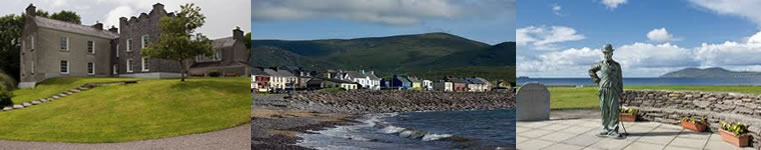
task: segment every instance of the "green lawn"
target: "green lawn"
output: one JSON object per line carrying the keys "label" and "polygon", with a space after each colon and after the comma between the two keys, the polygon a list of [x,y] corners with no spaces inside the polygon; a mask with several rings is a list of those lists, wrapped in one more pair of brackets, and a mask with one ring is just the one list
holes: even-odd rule
{"label": "green lawn", "polygon": [[[581,88],[567,87],[548,87],[551,94],[551,108],[555,109],[560,108],[599,108],[599,101],[597,97],[597,87],[585,87]],[[696,86],[680,85],[678,86],[625,86],[624,90],[641,89],[666,90],[683,91],[693,91],[716,92],[730,92],[754,94],[761,94],[761,86]]]}
{"label": "green lawn", "polygon": [[[103,86],[68,96],[58,100],[33,107],[5,112],[0,112],[0,139],[11,140],[36,141],[46,141],[88,143],[119,142],[158,138],[213,131],[224,129],[247,123],[250,119],[251,104],[248,78],[192,78],[183,83],[176,79],[159,79],[143,80],[136,84]],[[50,80],[34,89],[24,89],[15,92],[22,101],[28,99],[36,99],[73,88],[85,83],[119,80],[124,78],[66,78],[62,79]]]}

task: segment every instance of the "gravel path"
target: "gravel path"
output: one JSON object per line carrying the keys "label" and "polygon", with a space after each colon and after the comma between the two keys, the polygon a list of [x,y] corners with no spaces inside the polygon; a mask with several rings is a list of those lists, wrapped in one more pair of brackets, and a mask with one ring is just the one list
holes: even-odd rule
{"label": "gravel path", "polygon": [[218,131],[211,132],[156,139],[117,143],[107,143],[89,144],[71,143],[49,142],[33,142],[0,140],[0,149],[45,149],[68,150],[82,150],[99,149],[120,150],[143,149],[214,149],[237,150],[250,149],[251,129],[251,124],[246,124],[235,127]]}

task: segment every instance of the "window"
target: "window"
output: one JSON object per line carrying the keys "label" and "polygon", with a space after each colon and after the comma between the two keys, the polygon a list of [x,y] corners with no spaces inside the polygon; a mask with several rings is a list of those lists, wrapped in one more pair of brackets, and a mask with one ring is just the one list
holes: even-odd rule
{"label": "window", "polygon": [[132,67],[132,59],[127,59],[126,64],[126,72],[133,72]]}
{"label": "window", "polygon": [[29,37],[31,38],[30,41],[30,45],[31,49],[34,49],[36,47],[34,45],[35,41],[34,36]]}
{"label": "window", "polygon": [[113,65],[112,68],[114,76],[115,75],[117,75],[118,74],[117,65]]}
{"label": "window", "polygon": [[66,60],[61,60],[60,63],[60,72],[63,74],[68,74],[69,72],[69,62]]}
{"label": "window", "polygon": [[142,71],[149,71],[149,62],[147,58],[143,57],[142,60]]}
{"label": "window", "polygon": [[88,62],[87,67],[88,75],[92,75],[96,74],[94,72],[94,63],[90,62]]}
{"label": "window", "polygon": [[126,44],[127,45],[126,48],[126,52],[128,52],[132,51],[133,46],[132,39],[127,39]]}
{"label": "window", "polygon": [[143,35],[142,38],[142,47],[140,48],[147,48],[149,43],[148,44],[149,40],[149,35],[145,34],[147,35]]}
{"label": "window", "polygon": [[68,42],[69,44],[69,38],[67,37],[61,37],[60,40],[60,50],[63,51],[69,51],[69,47]]}
{"label": "window", "polygon": [[221,50],[220,50],[216,51],[216,52],[213,60],[217,61],[221,60],[222,56]]}
{"label": "window", "polygon": [[94,49],[95,44],[94,46],[94,41],[88,41],[87,44],[87,49],[89,53],[94,54],[95,52],[95,47]]}
{"label": "window", "polygon": [[31,63],[31,74],[34,74],[35,72],[35,63],[33,60]]}
{"label": "window", "polygon": [[116,46],[116,56],[118,59],[119,55],[119,50],[120,46],[118,43]]}

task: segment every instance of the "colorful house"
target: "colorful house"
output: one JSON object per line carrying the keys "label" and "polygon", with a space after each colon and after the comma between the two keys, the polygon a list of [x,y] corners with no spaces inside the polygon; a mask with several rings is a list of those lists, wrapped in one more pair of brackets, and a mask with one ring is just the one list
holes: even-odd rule
{"label": "colorful house", "polygon": [[459,92],[462,91],[466,91],[467,89],[467,82],[462,79],[458,78],[447,78],[448,81],[453,83],[453,91]]}
{"label": "colorful house", "polygon": [[307,82],[308,86],[308,89],[313,89],[334,88],[341,88],[347,90],[353,90],[357,89],[358,85],[357,83],[341,80],[334,79],[328,78],[317,77],[313,78]]}
{"label": "colorful house", "polygon": [[390,87],[395,88],[409,89],[412,87],[411,83],[406,76],[400,75],[394,75],[392,79],[391,85],[393,85]]}
{"label": "colorful house", "polygon": [[410,81],[411,85],[411,89],[416,90],[422,90],[422,84],[421,80],[418,79],[418,78],[410,76],[407,76],[407,79]]}
{"label": "colorful house", "polygon": [[272,89],[279,90],[293,89],[295,84],[297,80],[297,77],[288,71],[283,69],[273,68],[265,68],[264,71],[266,73],[271,77],[270,82],[270,86]]}
{"label": "colorful house", "polygon": [[377,77],[374,73],[374,71],[370,71],[360,70],[358,71],[346,71],[344,75],[344,80],[355,82],[360,84],[361,88],[366,89],[371,89],[376,90],[380,89],[380,82],[381,78]]}
{"label": "colorful house", "polygon": [[270,88],[269,85],[270,80],[270,76],[263,70],[265,68],[255,68],[251,69],[251,76],[252,80],[251,83],[251,87],[253,92],[268,92]]}
{"label": "colorful house", "polygon": [[433,86],[434,90],[438,91],[442,91],[449,92],[453,91],[453,83],[445,80],[440,80],[434,83],[433,82]]}
{"label": "colorful house", "polygon": [[467,91],[472,92],[482,92],[486,91],[486,83],[482,82],[483,81],[475,78],[464,78],[467,84]]}
{"label": "colorful house", "polygon": [[422,80],[422,88],[425,90],[433,90],[433,84],[431,80]]}

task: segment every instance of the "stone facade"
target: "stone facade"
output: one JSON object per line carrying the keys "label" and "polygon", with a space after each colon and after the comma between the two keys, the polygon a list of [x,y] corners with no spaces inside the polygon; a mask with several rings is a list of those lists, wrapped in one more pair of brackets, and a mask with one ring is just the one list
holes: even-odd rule
{"label": "stone facade", "polygon": [[20,56],[20,78],[19,88],[25,88],[34,87],[36,83],[46,79],[61,76],[111,76],[112,72],[109,61],[112,54],[113,41],[118,38],[115,27],[110,30],[103,30],[102,24],[98,23],[92,26],[79,25],[38,16],[36,16],[36,6],[30,5],[26,10],[26,18],[22,35],[22,44]]}
{"label": "stone facade", "polygon": [[[145,59],[139,52],[150,43],[157,42],[161,33],[158,27],[159,21],[162,17],[171,17],[175,15],[166,11],[163,4],[157,3],[149,13],[141,13],[138,17],[134,16],[128,19],[124,17],[119,18],[121,30],[114,27],[104,31],[102,23],[89,26],[65,22],[38,16],[35,15],[36,7],[30,4],[26,9],[26,19],[21,39],[22,45],[20,56],[21,80],[19,84],[19,88],[29,88],[46,79],[61,76],[111,76],[149,78],[175,78],[180,77],[180,62],[158,59]],[[222,72],[235,72],[239,76],[247,75],[251,71],[248,62],[248,51],[242,42],[243,34],[241,30],[235,29],[232,37],[222,39],[236,39],[234,40],[222,40],[222,45],[215,40],[215,50],[227,57],[220,62],[224,64],[217,64],[211,67]],[[188,61],[186,66],[190,67],[194,62]],[[233,41],[230,45],[225,41]]]}
{"label": "stone facade", "polygon": [[212,71],[217,71],[226,76],[232,75],[243,76],[248,76],[251,72],[251,67],[249,63],[249,58],[250,54],[248,49],[245,46],[245,40],[251,40],[249,39],[244,39],[243,35],[243,31],[237,28],[232,31],[232,36],[213,40],[212,46],[214,53],[213,57],[199,56],[195,57],[195,63],[191,66],[190,71],[191,74],[207,74]]}
{"label": "stone facade", "polygon": [[[167,13],[163,4],[155,4],[149,13],[142,13],[137,17],[133,16],[128,19],[125,17],[120,17],[120,31],[116,53],[114,61],[119,76],[132,77],[180,77],[180,63],[173,61],[158,59],[148,59],[144,62],[143,58],[140,54],[141,48],[149,46],[145,43],[157,42],[158,38],[161,33],[158,27],[159,21],[162,17],[174,15],[171,13]],[[128,61],[132,64],[127,65]],[[130,40],[131,42],[131,49],[130,46]]]}
{"label": "stone facade", "polygon": [[689,91],[673,91],[651,90],[628,90],[623,93],[622,102],[624,106],[634,107],[640,110],[638,115],[640,119],[672,124],[678,124],[683,117],[692,116],[705,116],[708,121],[711,132],[718,132],[720,121],[738,122],[750,125],[748,129],[753,138],[752,146],[758,148],[761,143],[759,133],[761,133],[761,95],[730,93],[697,92]]}

